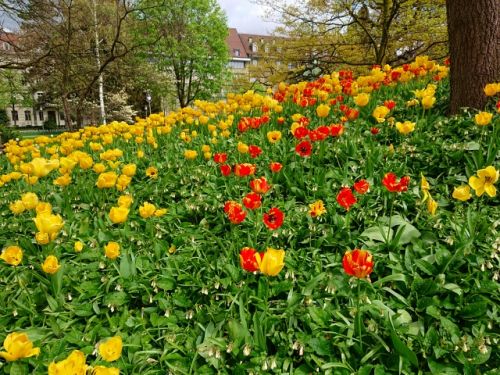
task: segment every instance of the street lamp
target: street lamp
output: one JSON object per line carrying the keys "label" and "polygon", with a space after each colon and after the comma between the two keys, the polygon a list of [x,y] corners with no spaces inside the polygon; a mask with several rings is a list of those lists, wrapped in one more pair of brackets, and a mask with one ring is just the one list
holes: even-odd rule
{"label": "street lamp", "polygon": [[[149,115],[151,115],[151,102],[152,98],[150,92],[148,91],[150,90],[146,91],[146,98],[147,104],[147,108],[149,108]],[[146,117],[147,115],[147,109],[146,111]]]}

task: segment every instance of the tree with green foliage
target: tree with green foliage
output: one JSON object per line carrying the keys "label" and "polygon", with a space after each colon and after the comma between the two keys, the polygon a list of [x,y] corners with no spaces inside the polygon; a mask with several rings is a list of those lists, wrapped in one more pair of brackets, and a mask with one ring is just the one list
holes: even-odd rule
{"label": "tree with green foliage", "polygon": [[144,53],[144,57],[152,61],[159,69],[172,77],[178,101],[181,107],[186,107],[195,99],[208,99],[220,93],[224,82],[228,77],[228,71],[227,64],[229,55],[225,40],[228,33],[227,24],[225,15],[215,0],[187,0],[183,1],[165,0],[160,7],[154,8],[150,6],[158,2],[154,0],[143,0],[139,2],[144,8],[150,8],[143,13],[148,22],[149,29],[137,35],[140,40],[158,39],[158,42]]}
{"label": "tree with green foliage", "polygon": [[[82,125],[84,114],[84,105],[89,99],[96,100],[98,96],[98,88],[102,95],[107,82],[114,80],[115,74],[109,78],[105,75],[113,69],[117,70],[126,58],[145,46],[136,44],[130,36],[134,34],[131,30],[145,27],[143,22],[139,24],[135,15],[146,10],[139,8],[136,1],[120,0],[107,0],[92,3],[86,0],[59,1],[43,0],[9,0],[0,2],[0,10],[18,23],[18,34],[12,45],[13,55],[8,59],[1,59],[0,65],[13,69],[24,69],[29,68],[28,79],[36,85],[36,89],[47,93],[54,103],[62,104],[67,125],[72,128],[72,118],[76,118],[78,127]],[[147,42],[154,42],[153,38]]]}
{"label": "tree with green foliage", "polygon": [[[291,2],[287,0],[255,0],[260,4],[266,5],[270,10],[270,16],[282,25],[275,30],[276,35],[285,37],[280,43],[281,72],[277,69],[276,76],[284,72],[289,76],[298,80],[330,72],[340,66],[349,66],[353,67],[389,64],[398,65],[411,61],[418,55],[427,54],[434,58],[446,57],[447,51],[446,13],[444,0],[310,0],[299,2]],[[287,74],[289,64],[294,67]]]}

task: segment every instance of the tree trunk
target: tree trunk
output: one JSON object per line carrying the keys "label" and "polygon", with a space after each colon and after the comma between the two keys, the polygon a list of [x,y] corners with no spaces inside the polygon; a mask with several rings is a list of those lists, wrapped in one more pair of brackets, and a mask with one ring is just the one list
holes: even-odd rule
{"label": "tree trunk", "polygon": [[500,0],[446,0],[451,67],[450,72],[450,88],[451,92],[450,103],[450,114],[457,114],[463,106],[478,109],[483,109],[487,101],[483,89],[486,84],[498,81],[500,77]]}
{"label": "tree trunk", "polygon": [[[71,114],[70,112],[66,93],[65,92],[62,96],[62,100],[64,113],[65,119],[65,127],[71,130],[73,129],[73,126],[71,118]],[[36,117],[36,112],[35,115]]]}

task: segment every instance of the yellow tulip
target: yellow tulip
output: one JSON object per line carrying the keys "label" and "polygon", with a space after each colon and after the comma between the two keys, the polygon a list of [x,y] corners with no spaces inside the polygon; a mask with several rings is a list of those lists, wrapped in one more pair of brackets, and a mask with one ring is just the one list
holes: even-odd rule
{"label": "yellow tulip", "polygon": [[137,170],[136,164],[128,164],[122,167],[122,174],[127,175],[125,176],[133,177],[136,173],[136,168]]}
{"label": "yellow tulip", "polygon": [[30,210],[35,209],[39,201],[37,195],[33,193],[29,192],[31,193],[26,193],[22,195],[21,199],[24,206],[27,210]]}
{"label": "yellow tulip", "polygon": [[127,220],[129,212],[129,209],[126,207],[120,206],[118,207],[112,207],[109,213],[109,217],[111,221],[115,224],[123,223]]}
{"label": "yellow tulip", "polygon": [[89,169],[91,168],[93,164],[93,160],[91,156],[89,155],[83,157],[79,160],[79,164],[80,168],[85,169]]}
{"label": "yellow tulip", "polygon": [[246,152],[247,154],[249,149],[248,145],[245,144],[241,142],[238,142],[237,148],[239,152],[245,154]]}
{"label": "yellow tulip", "polygon": [[106,172],[100,174],[96,183],[96,186],[100,189],[107,188],[111,188],[115,186],[116,181],[118,177],[116,173],[114,172]]}
{"label": "yellow tulip", "polygon": [[493,114],[488,112],[481,112],[477,114],[476,114],[474,118],[476,125],[480,126],[484,126],[488,125],[491,121],[493,116]]}
{"label": "yellow tulip", "polygon": [[327,212],[323,201],[321,200],[319,200],[309,205],[310,210],[309,211],[309,215],[312,217],[318,217],[326,213]]}
{"label": "yellow tulip", "polygon": [[18,246],[9,246],[5,248],[4,248],[1,254],[0,255],[0,259],[4,260],[7,264],[14,266],[16,266],[20,264],[22,260],[23,256],[23,252],[21,248]]}
{"label": "yellow tulip", "polygon": [[282,133],[279,131],[269,131],[267,134],[267,138],[269,142],[273,144],[278,142],[282,137]]}
{"label": "yellow tulip", "polygon": [[40,348],[33,348],[33,344],[25,333],[21,333],[13,332],[8,335],[5,339],[3,345],[6,351],[7,352],[0,352],[0,357],[5,359],[7,362],[15,361],[22,358],[26,358],[34,356],[38,356],[40,352]]}
{"label": "yellow tulip", "polygon": [[264,274],[270,276],[277,276],[284,266],[285,251],[281,249],[277,250],[272,248],[268,248],[261,259],[260,255],[256,254],[256,258],[260,271]]}
{"label": "yellow tulip", "polygon": [[376,120],[379,123],[381,123],[385,121],[385,117],[389,114],[390,110],[385,106],[377,106],[372,113],[372,115]]}
{"label": "yellow tulip", "polygon": [[496,95],[496,93],[500,91],[500,83],[488,83],[484,88],[484,92],[486,96],[492,96]]}
{"label": "yellow tulip", "polygon": [[53,256],[54,255],[49,255],[45,260],[43,264],[42,265],[42,270],[46,273],[50,274],[54,274],[59,270],[61,266],[59,264],[57,257]]}
{"label": "yellow tulip", "polygon": [[481,196],[485,192],[491,197],[496,197],[496,189],[494,185],[499,179],[499,171],[495,170],[494,166],[489,166],[485,168],[477,171],[477,177],[472,175],[469,179],[469,185],[474,189],[477,196]]}
{"label": "yellow tulip", "polygon": [[435,215],[436,211],[438,207],[438,203],[428,194],[429,198],[427,201],[427,208],[428,212],[432,215]]}
{"label": "yellow tulip", "polygon": [[20,214],[26,210],[26,209],[22,201],[20,200],[18,200],[11,203],[10,202],[9,208],[11,211],[13,213],[17,215]]}
{"label": "yellow tulip", "polygon": [[29,164],[31,168],[31,174],[39,178],[43,177],[50,173],[53,170],[59,168],[59,159],[54,159],[48,160],[44,158],[34,158]]}
{"label": "yellow tulip", "polygon": [[69,374],[74,375],[86,375],[87,366],[85,362],[85,355],[80,351],[74,350],[67,358],[57,363],[53,362],[49,365],[48,371],[48,375],[65,375]]}
{"label": "yellow tulip", "polygon": [[354,103],[360,107],[363,107],[367,105],[368,104],[370,99],[370,95],[365,93],[361,93],[354,97]]}
{"label": "yellow tulip", "polygon": [[117,242],[111,241],[106,244],[104,248],[106,257],[113,260],[117,258],[120,254],[120,246]]}
{"label": "yellow tulip", "polygon": [[139,213],[142,218],[148,218],[154,215],[154,214],[156,210],[156,206],[150,203],[146,202],[141,206],[139,208]]}
{"label": "yellow tulip", "polygon": [[96,163],[93,167],[94,172],[99,174],[103,173],[106,169],[106,166],[104,164],[100,163]]}
{"label": "yellow tulip", "polygon": [[436,101],[436,98],[433,96],[426,95],[428,96],[424,96],[421,100],[422,107],[425,109],[429,109],[433,107]]}
{"label": "yellow tulip", "polygon": [[36,212],[37,214],[46,213],[52,213],[52,207],[50,203],[46,202],[39,202],[37,206],[36,207]]}
{"label": "yellow tulip", "polygon": [[118,368],[111,367],[111,368],[106,367],[102,366],[95,366],[92,371],[92,375],[119,375],[120,371]]}
{"label": "yellow tulip", "polygon": [[122,207],[129,208],[133,202],[133,197],[130,195],[123,195],[119,197],[118,202],[118,206]]}
{"label": "yellow tulip", "polygon": [[66,186],[70,184],[72,180],[71,176],[69,174],[65,174],[55,179],[53,182],[54,185],[62,186],[62,187]]}
{"label": "yellow tulip", "polygon": [[415,127],[415,123],[408,121],[402,122],[404,123],[398,122],[396,123],[396,127],[399,132],[399,133],[404,134],[409,134],[409,133],[414,131]]}
{"label": "yellow tulip", "polygon": [[185,150],[184,155],[185,158],[189,160],[192,160],[196,158],[198,154],[195,150]]}
{"label": "yellow tulip", "polygon": [[146,174],[149,178],[153,179],[157,179],[158,177],[158,169],[154,167],[148,167],[146,170]]}
{"label": "yellow tulip", "polygon": [[50,243],[50,238],[48,233],[42,232],[37,232],[35,235],[36,242],[41,245],[45,245],[49,243]]}
{"label": "yellow tulip", "polygon": [[316,109],[316,113],[318,117],[323,118],[327,117],[330,111],[330,107],[329,106],[324,104],[320,104]]}
{"label": "yellow tulip", "polygon": [[114,361],[120,358],[122,350],[122,338],[119,336],[114,336],[99,345],[98,349],[101,356],[105,361],[110,362]]}
{"label": "yellow tulip", "polygon": [[472,196],[470,192],[470,187],[467,185],[463,185],[459,187],[455,187],[453,192],[452,195],[453,198],[461,201],[465,201],[469,200]]}
{"label": "yellow tulip", "polygon": [[80,252],[82,251],[84,246],[82,242],[80,241],[76,241],[74,244],[74,248],[75,252]]}
{"label": "yellow tulip", "polygon": [[124,174],[123,174],[119,176],[116,182],[116,187],[119,191],[123,191],[130,183],[132,178]]}
{"label": "yellow tulip", "polygon": [[158,209],[154,212],[154,216],[156,217],[160,217],[166,214],[167,213],[167,209],[163,208],[164,209]]}
{"label": "yellow tulip", "polygon": [[62,219],[60,215],[56,215],[44,212],[39,214],[33,219],[37,228],[39,232],[46,233],[49,235],[51,240],[55,239],[55,238],[64,225],[64,221]]}

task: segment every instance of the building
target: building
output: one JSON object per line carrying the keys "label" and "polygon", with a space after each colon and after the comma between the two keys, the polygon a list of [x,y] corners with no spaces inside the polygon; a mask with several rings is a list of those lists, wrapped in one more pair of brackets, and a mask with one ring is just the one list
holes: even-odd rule
{"label": "building", "polygon": [[[3,86],[0,91],[0,101],[5,110],[10,122],[10,125],[18,127],[33,127],[42,128],[50,123],[52,127],[57,126],[65,126],[64,115],[60,110],[57,105],[51,103],[43,91],[32,92],[28,84],[19,78],[20,73],[5,68],[1,78]],[[0,63],[6,63],[11,61],[16,64],[15,46],[18,39],[15,33],[4,31],[0,33]]]}
{"label": "building", "polygon": [[235,92],[245,91],[249,89],[255,89],[259,84],[261,89],[266,86],[270,86],[279,76],[279,81],[286,78],[287,74],[295,68],[294,64],[288,62],[285,67],[282,62],[284,58],[284,52],[283,48],[288,40],[282,37],[254,34],[240,33],[234,28],[229,28],[229,34],[227,39],[227,43],[230,55],[229,67],[233,75],[233,81],[228,90]]}

